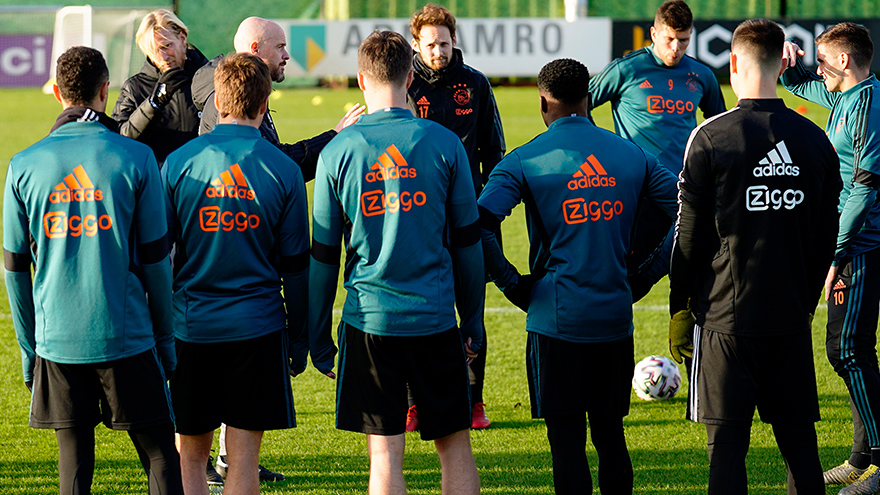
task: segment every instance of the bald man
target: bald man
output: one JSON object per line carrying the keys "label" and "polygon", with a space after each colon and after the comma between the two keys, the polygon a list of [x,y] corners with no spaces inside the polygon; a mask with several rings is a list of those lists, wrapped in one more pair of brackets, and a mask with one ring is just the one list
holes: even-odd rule
{"label": "bald man", "polygon": [[[290,56],[286,49],[287,44],[285,33],[281,26],[272,21],[258,17],[250,17],[241,22],[233,40],[235,51],[256,55],[268,64],[273,82],[281,82],[285,79],[284,68]],[[366,108],[356,104],[343,117],[334,128],[311,138],[291,144],[281,143],[269,110],[267,111],[259,128],[262,137],[268,140],[296,162],[301,168],[306,183],[314,178],[318,155],[327,143],[343,128],[355,122]],[[218,114],[213,97],[214,93],[213,73],[223,55],[213,58],[193,76],[192,92],[195,105],[202,111],[199,135],[209,133],[217,122]]]}

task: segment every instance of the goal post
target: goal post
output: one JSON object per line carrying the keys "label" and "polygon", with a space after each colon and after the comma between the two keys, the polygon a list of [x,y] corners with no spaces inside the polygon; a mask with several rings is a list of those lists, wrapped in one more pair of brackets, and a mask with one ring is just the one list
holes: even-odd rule
{"label": "goal post", "polygon": [[80,45],[92,47],[102,52],[107,62],[110,73],[111,87],[118,88],[132,74],[138,71],[143,63],[144,57],[136,45],[135,36],[138,26],[145,15],[157,8],[172,8],[167,6],[128,8],[78,6],[68,6],[60,8],[56,13],[50,67],[50,78],[43,87],[44,92],[51,93],[55,78],[56,60],[63,52],[71,47]]}

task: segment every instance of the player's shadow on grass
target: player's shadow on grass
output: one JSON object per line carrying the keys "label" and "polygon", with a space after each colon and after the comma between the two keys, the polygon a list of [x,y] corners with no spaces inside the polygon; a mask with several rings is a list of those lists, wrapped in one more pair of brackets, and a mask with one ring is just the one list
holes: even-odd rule
{"label": "player's shadow on grass", "polygon": [[[705,449],[661,449],[656,450],[638,449],[630,449],[634,470],[634,492],[641,494],[674,494],[688,495],[705,494],[708,486],[709,463]],[[759,447],[751,445],[746,460],[748,479],[748,491],[750,495],[777,495],[786,492],[787,475],[784,462],[776,447]],[[820,459],[824,460],[839,455],[838,448],[820,448]],[[835,494],[840,490],[840,486],[829,486],[826,490],[827,494]],[[595,480],[596,472],[592,455],[590,459],[592,472]]]}
{"label": "player's shadow on grass", "polygon": [[[549,454],[541,453],[526,453],[477,455],[476,459],[484,492],[496,494],[553,494],[552,477]],[[366,491],[369,475],[369,463],[365,454],[354,456],[297,456],[293,463],[297,469],[284,473],[288,476],[284,482],[272,484],[271,488],[287,486],[287,491],[294,486],[298,493],[326,490],[330,493],[340,492],[361,493]],[[408,492],[412,494],[432,494],[439,493],[441,478],[440,465],[436,454],[432,452],[407,453],[404,463],[404,471]],[[291,459],[280,458],[276,461],[290,463]],[[270,487],[264,484],[263,489]]]}
{"label": "player's shadow on grass", "polygon": [[[52,495],[58,493],[58,471],[57,456],[50,459],[8,461],[0,463],[0,494]],[[93,493],[148,493],[148,478],[139,462],[135,458],[131,460],[110,460],[102,459],[99,452],[96,464],[92,488]]]}

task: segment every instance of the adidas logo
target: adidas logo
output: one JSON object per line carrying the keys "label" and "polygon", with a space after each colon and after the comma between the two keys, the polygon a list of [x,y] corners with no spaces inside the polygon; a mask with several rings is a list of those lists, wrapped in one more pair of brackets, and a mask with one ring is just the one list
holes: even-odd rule
{"label": "adidas logo", "polygon": [[644,80],[639,86],[639,88],[646,89],[652,89],[653,87],[648,80]]}
{"label": "adidas logo", "polygon": [[833,290],[842,290],[847,288],[846,284],[841,280],[838,280],[834,286],[833,285]]}
{"label": "adidas logo", "polygon": [[239,164],[234,164],[228,170],[221,173],[218,178],[213,179],[206,190],[206,196],[212,198],[234,198],[251,200],[255,200],[255,193],[249,186],[241,170]]}
{"label": "adidas logo", "polygon": [[65,177],[62,182],[55,186],[54,191],[50,194],[49,199],[50,203],[60,203],[81,202],[101,201],[103,197],[102,191],[97,189],[85,171],[84,167],[81,164],[73,169],[73,172]]}
{"label": "adidas logo", "polygon": [[768,153],[767,156],[759,161],[759,166],[754,168],[753,173],[754,177],[791,176],[799,176],[799,167],[792,165],[792,161],[784,141],[780,141],[775,148]]}
{"label": "adidas logo", "polygon": [[430,102],[425,98],[427,97],[423,96],[417,101],[417,105],[430,105]]}
{"label": "adidas logo", "polygon": [[415,178],[417,175],[416,169],[408,166],[408,164],[396,146],[392,145],[386,148],[386,152],[380,155],[377,162],[370,166],[370,171],[365,176],[366,182],[373,182],[404,178]]}
{"label": "adidas logo", "polygon": [[573,190],[594,187],[613,187],[617,184],[615,178],[609,176],[604,168],[596,158],[592,154],[587,157],[587,161],[581,164],[579,170],[573,174],[573,180],[568,181],[568,189]]}

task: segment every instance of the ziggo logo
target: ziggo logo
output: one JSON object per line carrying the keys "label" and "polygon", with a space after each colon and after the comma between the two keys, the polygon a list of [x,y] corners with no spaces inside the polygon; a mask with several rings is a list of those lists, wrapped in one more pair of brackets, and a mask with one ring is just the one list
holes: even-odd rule
{"label": "ziggo logo", "polygon": [[386,213],[396,213],[401,210],[405,211],[409,211],[415,206],[421,206],[425,204],[427,200],[425,192],[417,191],[413,193],[406,191],[399,193],[393,192],[385,193],[381,190],[374,190],[365,192],[361,196],[361,204],[363,213],[366,217],[378,215]]}
{"label": "ziggo logo", "polygon": [[62,238],[67,236],[78,237],[85,233],[86,236],[93,237],[101,230],[109,230],[113,224],[111,217],[107,214],[98,216],[90,214],[82,216],[74,215],[68,217],[67,213],[63,211],[55,211],[44,214],[42,222],[45,235],[49,238]]}
{"label": "ziggo logo", "polygon": [[588,221],[611,220],[614,216],[619,215],[623,212],[623,203],[618,200],[613,202],[609,200],[601,201],[587,201],[582,198],[574,198],[566,201],[562,203],[564,219],[567,224],[576,224],[583,223]]}
{"label": "ziggo logo", "polygon": [[229,232],[233,230],[242,231],[259,227],[261,221],[259,215],[243,212],[221,211],[220,206],[208,206],[200,209],[199,214],[200,226],[203,231],[208,232],[215,232],[221,230]]}
{"label": "ziggo logo", "polygon": [[647,97],[647,111],[650,113],[674,113],[681,114],[694,111],[694,102],[688,101],[665,99],[661,96],[653,95]]}

